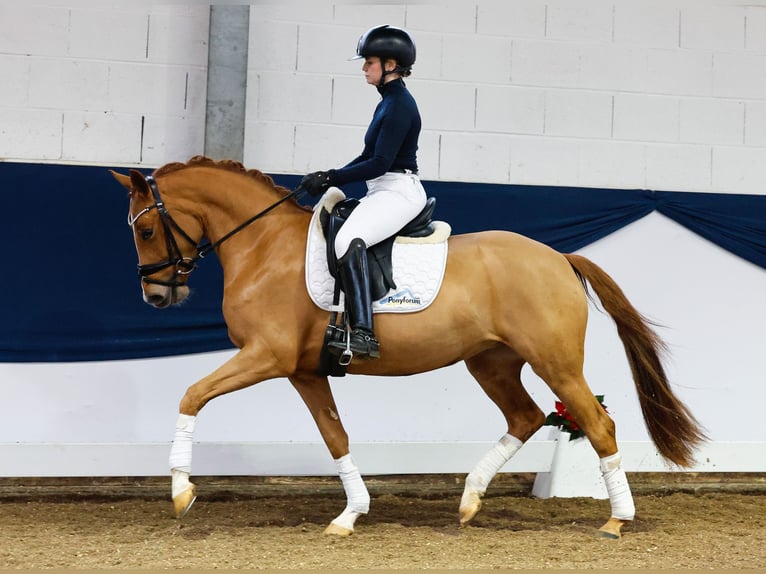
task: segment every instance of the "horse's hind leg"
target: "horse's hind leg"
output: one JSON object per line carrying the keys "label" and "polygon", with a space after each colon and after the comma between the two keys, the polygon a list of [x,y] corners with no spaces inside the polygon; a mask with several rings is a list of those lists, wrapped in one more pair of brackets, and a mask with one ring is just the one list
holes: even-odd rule
{"label": "horse's hind leg", "polygon": [[465,525],[477,514],[481,507],[481,500],[489,484],[499,470],[544,423],[545,417],[543,413],[531,398],[521,383],[521,370],[525,362],[510,348],[499,345],[465,361],[468,369],[492,401],[498,406],[507,422],[507,432],[485,455],[467,476],[459,510],[461,525]]}
{"label": "horse's hind leg", "polygon": [[633,520],[635,512],[634,502],[621,461],[616,439],[614,422],[605,411],[593,394],[581,372],[576,375],[568,375],[560,373],[571,373],[573,369],[562,369],[560,364],[555,362],[544,367],[532,365],[535,370],[546,382],[563,403],[578,425],[582,429],[600,458],[600,465],[609,497],[611,508],[611,518],[599,529],[602,536],[609,538],[619,538],[624,524]]}
{"label": "horse's hind leg", "polygon": [[350,454],[348,437],[340,419],[327,378],[314,375],[294,375],[289,379],[303,399],[316,423],[322,437],[336,464],[347,498],[347,504],[343,512],[331,522],[324,534],[347,536],[353,533],[356,519],[361,515],[368,513],[370,497],[361,475]]}

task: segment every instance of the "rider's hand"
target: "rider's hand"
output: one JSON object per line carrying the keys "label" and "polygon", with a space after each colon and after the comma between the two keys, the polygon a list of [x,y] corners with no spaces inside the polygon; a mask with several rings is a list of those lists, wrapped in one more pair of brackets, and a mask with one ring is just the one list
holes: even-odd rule
{"label": "rider's hand", "polygon": [[323,193],[330,187],[330,174],[326,171],[316,171],[308,174],[304,176],[300,183],[301,187],[307,191],[310,195],[315,196],[321,195]]}

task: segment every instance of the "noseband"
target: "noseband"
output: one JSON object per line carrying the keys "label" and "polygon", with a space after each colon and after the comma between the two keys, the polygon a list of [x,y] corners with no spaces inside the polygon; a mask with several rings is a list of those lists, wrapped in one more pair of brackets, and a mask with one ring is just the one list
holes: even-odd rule
{"label": "noseband", "polygon": [[[252,217],[213,243],[209,242],[201,246],[185,232],[174,219],[165,206],[160,195],[156,181],[152,175],[145,175],[145,179],[151,191],[154,200],[153,204],[141,210],[135,217],[128,215],[128,224],[131,228],[141,217],[152,210],[157,209],[164,232],[167,254],[167,259],[157,263],[138,265],[137,271],[143,282],[171,287],[179,287],[185,284],[186,278],[196,267],[198,262],[228,239],[285,201],[300,194],[302,190],[302,184],[294,190],[261,212]],[[178,233],[184,240],[196,248],[196,254],[192,257],[184,256],[177,243],[174,231]],[[154,279],[149,276],[161,271],[170,267],[174,267],[174,273],[170,280],[164,280]]]}

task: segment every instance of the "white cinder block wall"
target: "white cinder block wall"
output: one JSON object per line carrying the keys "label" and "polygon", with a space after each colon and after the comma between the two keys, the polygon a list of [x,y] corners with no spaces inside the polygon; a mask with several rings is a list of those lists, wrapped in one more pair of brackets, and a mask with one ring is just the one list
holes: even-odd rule
{"label": "white cinder block wall", "polygon": [[[419,101],[424,123],[419,156],[424,179],[598,187],[753,193],[763,193],[766,179],[766,5],[668,0],[628,1],[482,0],[410,5],[313,2],[256,3],[251,9],[245,163],[270,173],[294,173],[339,166],[359,153],[363,133],[378,97],[363,81],[359,61],[349,61],[361,32],[380,22],[403,26],[412,31],[420,52],[409,86]],[[155,166],[203,152],[209,6],[201,5],[125,3],[105,7],[0,3],[0,67],[4,73],[0,97],[0,159]]]}
{"label": "white cinder block wall", "polygon": [[0,93],[0,157],[4,160],[155,165],[184,158],[203,151],[209,12],[208,6],[152,6],[142,3],[109,3],[103,8],[93,4],[68,6],[17,2],[0,3],[0,67],[2,74]]}
{"label": "white cinder block wall", "polygon": [[418,60],[408,84],[420,104],[423,122],[420,156],[422,178],[460,181],[763,194],[766,182],[766,6],[674,1],[587,1],[500,0],[406,5],[362,5],[312,2],[297,10],[294,3],[252,6],[245,163],[265,171],[295,173],[340,166],[360,152],[363,134],[378,97],[373,88],[365,84],[357,61],[350,62],[360,33],[381,22],[408,28],[417,40]]}

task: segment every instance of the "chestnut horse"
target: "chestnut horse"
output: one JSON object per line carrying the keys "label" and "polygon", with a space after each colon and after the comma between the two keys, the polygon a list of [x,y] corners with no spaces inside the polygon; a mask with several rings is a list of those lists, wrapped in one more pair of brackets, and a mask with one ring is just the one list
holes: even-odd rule
{"label": "chestnut horse", "polygon": [[[507,421],[507,431],[468,474],[459,509],[460,524],[467,524],[478,512],[487,486],[504,463],[543,425],[545,417],[522,385],[521,370],[527,362],[567,407],[598,453],[611,505],[611,516],[599,531],[604,537],[619,538],[623,525],[633,519],[635,508],[615,440],[615,425],[591,392],[582,372],[590,285],[614,321],[626,352],[648,430],[661,456],[680,466],[692,465],[694,448],[705,438],[694,418],[671,390],[660,357],[665,345],[605,271],[583,256],[558,252],[538,242],[512,232],[488,231],[449,237],[446,269],[439,295],[428,308],[413,314],[376,314],[375,325],[383,354],[376,360],[353,360],[347,370],[351,374],[400,376],[434,370],[461,360]],[[240,351],[212,373],[188,387],[181,401],[170,459],[173,501],[178,517],[185,515],[196,497],[190,479],[193,429],[197,414],[211,399],[269,379],[286,377],[304,400],[335,462],[346,493],[347,507],[327,526],[327,534],[351,535],[356,518],[368,511],[370,497],[349,450],[349,440],[338,413],[327,378],[316,373],[329,315],[314,304],[305,288],[305,254],[311,211],[267,176],[233,161],[216,161],[197,156],[186,163],[172,163],[159,168],[148,179],[134,169],[127,175],[111,172],[130,193],[129,220],[137,249],[144,301],[158,309],[183,302],[190,291],[186,283],[200,255],[215,250],[223,269],[224,292],[223,313],[231,340]],[[213,244],[197,246],[203,235]]]}

